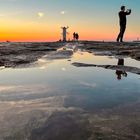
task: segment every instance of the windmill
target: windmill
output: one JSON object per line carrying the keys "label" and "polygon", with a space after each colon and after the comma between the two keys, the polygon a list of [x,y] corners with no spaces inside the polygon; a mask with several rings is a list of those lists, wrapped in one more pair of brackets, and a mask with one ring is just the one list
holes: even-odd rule
{"label": "windmill", "polygon": [[61,28],[63,32],[62,33],[63,37],[63,41],[66,42],[67,40],[67,33],[68,35],[67,29],[70,27],[66,26],[68,27],[63,26],[65,27],[61,27]]}

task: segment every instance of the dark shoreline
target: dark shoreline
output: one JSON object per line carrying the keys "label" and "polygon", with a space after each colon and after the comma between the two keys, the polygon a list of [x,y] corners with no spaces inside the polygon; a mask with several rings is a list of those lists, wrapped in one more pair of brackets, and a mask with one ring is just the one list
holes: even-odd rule
{"label": "dark shoreline", "polygon": [[[3,67],[16,67],[20,65],[27,64],[31,63],[36,61],[44,55],[49,54],[50,56],[52,52],[55,52],[60,48],[66,47],[66,50],[69,45],[71,46],[74,45],[78,48],[82,50],[84,50],[90,53],[95,53],[95,55],[101,55],[114,56],[118,55],[130,57],[130,58],[135,59],[139,61],[140,59],[140,43],[132,42],[119,43],[117,42],[109,42],[89,41],[80,41],[78,42],[24,42],[20,43],[14,42],[0,43],[0,66]],[[101,53],[96,53],[96,52],[100,52]]]}

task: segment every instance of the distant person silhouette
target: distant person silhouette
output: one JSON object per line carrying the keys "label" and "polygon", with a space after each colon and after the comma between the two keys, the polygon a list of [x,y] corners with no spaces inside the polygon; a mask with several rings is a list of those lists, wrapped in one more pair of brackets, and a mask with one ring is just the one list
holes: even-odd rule
{"label": "distant person silhouette", "polygon": [[73,35],[73,39],[75,42],[76,38],[76,33],[74,31]]}
{"label": "distant person silhouette", "polygon": [[[120,80],[122,79],[122,75],[123,76],[127,77],[127,73],[124,71],[120,70],[116,70],[117,79]],[[118,59],[118,66],[122,66],[120,65],[124,66],[124,59]]]}
{"label": "distant person silhouette", "polygon": [[129,10],[125,11],[125,6],[121,6],[121,11],[119,13],[120,27],[120,32],[117,38],[117,42],[120,42],[118,41],[123,42],[123,38],[126,27],[126,25],[127,21],[126,16],[131,14],[131,9],[127,9]]}
{"label": "distant person silhouette", "polygon": [[77,32],[75,35],[76,40],[78,41],[79,39],[79,34]]}

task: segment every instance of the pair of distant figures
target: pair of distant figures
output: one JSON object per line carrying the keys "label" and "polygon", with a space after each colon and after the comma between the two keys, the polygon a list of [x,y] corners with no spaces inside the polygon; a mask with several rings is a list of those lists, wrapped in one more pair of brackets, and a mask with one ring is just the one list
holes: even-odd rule
{"label": "pair of distant figures", "polygon": [[119,42],[123,42],[123,38],[126,28],[127,21],[126,16],[131,14],[131,9],[129,9],[125,10],[125,6],[121,6],[121,11],[119,13],[120,27],[120,32],[119,33],[116,41]]}
{"label": "pair of distant figures", "polygon": [[79,39],[79,34],[74,32],[73,35],[73,39],[74,41],[78,41]]}

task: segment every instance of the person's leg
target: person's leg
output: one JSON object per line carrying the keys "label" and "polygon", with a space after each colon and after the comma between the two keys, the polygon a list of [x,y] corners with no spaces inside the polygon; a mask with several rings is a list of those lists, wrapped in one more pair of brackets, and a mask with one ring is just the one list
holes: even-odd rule
{"label": "person's leg", "polygon": [[118,42],[119,42],[121,34],[121,25],[120,27],[120,31],[116,40]]}
{"label": "person's leg", "polygon": [[123,37],[125,32],[126,26],[122,26],[121,28],[120,41],[121,42],[123,42]]}
{"label": "person's leg", "polygon": [[120,37],[120,33],[119,33],[116,41],[119,42]]}

